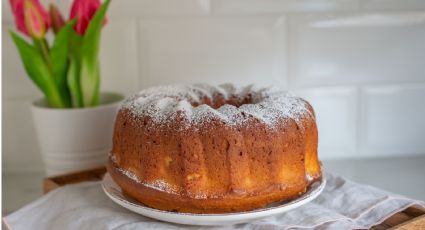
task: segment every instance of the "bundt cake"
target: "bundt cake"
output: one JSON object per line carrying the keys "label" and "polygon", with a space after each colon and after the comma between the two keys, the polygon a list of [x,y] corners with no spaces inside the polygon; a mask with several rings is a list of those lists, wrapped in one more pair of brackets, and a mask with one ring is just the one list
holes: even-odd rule
{"label": "bundt cake", "polygon": [[306,101],[275,88],[239,87],[229,84],[224,84],[216,87],[202,84],[191,85],[163,86],[146,89],[131,97],[124,102],[117,115],[113,139],[113,146],[108,163],[108,171],[113,179],[127,195],[150,207],[162,210],[195,213],[220,213],[242,211],[263,207],[271,203],[295,198],[303,194],[311,183],[321,177],[320,163],[317,156],[317,148],[318,136],[313,109]]}

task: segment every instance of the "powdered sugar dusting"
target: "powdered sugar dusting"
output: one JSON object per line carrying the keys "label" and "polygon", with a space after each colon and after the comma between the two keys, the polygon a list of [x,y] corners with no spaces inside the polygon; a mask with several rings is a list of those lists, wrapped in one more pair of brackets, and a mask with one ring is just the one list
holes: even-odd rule
{"label": "powdered sugar dusting", "polygon": [[207,199],[208,197],[208,195],[206,194],[200,193],[202,194],[197,194],[193,195],[193,198],[196,199]]}
{"label": "powdered sugar dusting", "polygon": [[123,168],[118,168],[119,171],[131,179],[138,183],[141,183],[141,181],[136,174],[128,170],[122,169]]}
{"label": "powdered sugar dusting", "polygon": [[129,170],[126,170],[122,168],[118,167],[116,168],[123,174],[129,178],[137,183],[140,183],[147,187],[157,190],[169,193],[177,194],[177,191],[165,181],[163,180],[157,180],[150,182],[141,181],[136,174]]}
{"label": "powdered sugar dusting", "polygon": [[169,185],[168,183],[163,180],[156,180],[152,182],[143,182],[142,184],[147,187],[157,190],[166,192],[174,194],[177,194],[176,190]]}
{"label": "powdered sugar dusting", "polygon": [[[277,123],[291,119],[295,121],[299,126],[303,126],[300,121],[303,117],[313,117],[307,107],[307,103],[303,100],[285,91],[275,87],[271,87],[259,88],[253,85],[243,87],[239,87],[232,84],[225,84],[217,86],[213,86],[205,84],[196,84],[194,85],[181,85],[153,87],[142,91],[126,100],[123,105],[123,108],[127,109],[136,117],[140,117],[149,116],[157,125],[163,125],[180,114],[187,122],[187,127],[192,127],[202,123],[209,122],[213,120],[220,120],[231,126],[247,125],[246,121],[249,117],[253,117],[271,128],[275,127]],[[238,107],[228,104],[226,104],[217,109],[212,108],[210,105],[202,104],[202,99],[207,98],[213,101],[218,94],[224,99],[235,98],[252,98],[251,104],[244,104]]]}
{"label": "powdered sugar dusting", "polygon": [[113,163],[118,164],[118,163],[117,159],[115,155],[110,153],[109,156],[110,159]]}

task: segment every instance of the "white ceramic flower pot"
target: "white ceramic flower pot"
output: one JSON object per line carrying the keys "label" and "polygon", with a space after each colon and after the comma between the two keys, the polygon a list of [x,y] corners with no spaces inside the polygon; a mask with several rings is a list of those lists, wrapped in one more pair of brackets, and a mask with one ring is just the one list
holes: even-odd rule
{"label": "white ceramic flower pot", "polygon": [[33,117],[43,160],[45,164],[46,173],[48,176],[57,175],[78,171],[104,165],[106,161],[108,154],[111,149],[114,123],[118,108],[124,96],[113,93],[101,93],[101,105],[91,108],[65,109],[59,109],[49,108],[43,98],[34,102],[32,108]]}

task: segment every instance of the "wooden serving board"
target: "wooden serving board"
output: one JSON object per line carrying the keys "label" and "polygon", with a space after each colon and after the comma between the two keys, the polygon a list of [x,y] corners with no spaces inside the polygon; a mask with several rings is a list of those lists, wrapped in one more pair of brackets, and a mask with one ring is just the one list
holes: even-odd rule
{"label": "wooden serving board", "polygon": [[106,172],[106,167],[101,167],[97,168],[73,173],[62,175],[44,178],[43,185],[43,190],[44,194],[45,194],[57,188],[65,185],[72,184],[89,181],[98,181],[102,180],[104,175]]}
{"label": "wooden serving board", "polygon": [[[425,210],[414,207],[410,207],[400,212],[395,214],[384,221],[382,223],[372,227],[371,230],[382,230],[386,229],[397,230],[425,230]],[[100,167],[98,168],[92,169],[74,173],[63,175],[45,178],[43,184],[43,189],[45,194],[57,188],[65,185],[70,184],[78,183],[88,181],[97,181],[101,180],[106,172],[106,167]]]}

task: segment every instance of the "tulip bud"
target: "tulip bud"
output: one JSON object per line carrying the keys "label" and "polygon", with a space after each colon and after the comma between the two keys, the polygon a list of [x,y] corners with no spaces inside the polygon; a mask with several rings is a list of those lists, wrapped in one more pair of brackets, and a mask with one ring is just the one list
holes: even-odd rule
{"label": "tulip bud", "polygon": [[74,0],[70,13],[70,19],[77,19],[77,22],[74,28],[75,31],[82,36],[84,35],[86,30],[92,18],[95,14],[98,9],[101,5],[101,4],[100,0]]}
{"label": "tulip bud", "polygon": [[65,22],[63,17],[58,9],[54,4],[50,4],[49,8],[49,12],[51,20],[52,27],[54,32],[57,33],[58,33],[61,28],[65,25]]}
{"label": "tulip bud", "polygon": [[43,38],[45,34],[47,29],[41,13],[34,4],[31,0],[25,0],[24,3],[24,14],[25,24],[27,31],[30,36],[34,38],[39,39]]}
{"label": "tulip bud", "polygon": [[[10,4],[15,18],[15,23],[18,30],[24,34],[30,36],[29,31],[25,17],[26,17],[26,14],[28,14],[28,20],[33,20],[30,18],[35,16],[40,23],[40,25],[43,25],[45,32],[49,27],[50,23],[50,19],[49,16],[43,7],[38,0],[10,0]],[[32,11],[36,11],[38,13],[35,13],[41,16],[41,21],[39,17],[34,15],[34,13],[30,13],[25,13],[26,3],[27,1],[30,2],[30,7]]]}

